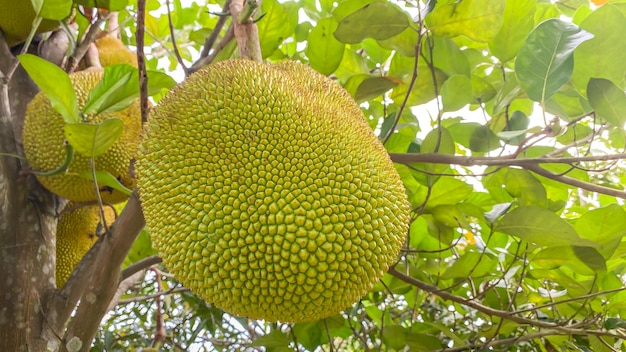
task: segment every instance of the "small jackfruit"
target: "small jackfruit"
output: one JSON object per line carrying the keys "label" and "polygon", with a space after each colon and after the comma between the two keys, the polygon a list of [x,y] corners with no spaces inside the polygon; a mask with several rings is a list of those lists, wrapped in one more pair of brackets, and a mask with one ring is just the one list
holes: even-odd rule
{"label": "small jackfruit", "polygon": [[[31,30],[36,14],[31,1],[27,0],[0,0],[0,28],[6,40],[9,47],[13,46],[22,42],[27,38]],[[46,19],[41,21],[36,33],[41,33],[53,30],[60,26],[60,22]],[[66,15],[70,16],[70,12]]]}
{"label": "small jackfruit", "polygon": [[386,151],[369,126],[359,107],[346,91],[334,82],[305,65],[292,62],[270,65],[243,60],[228,60],[211,65],[197,72],[167,94],[153,111],[141,144],[137,167],[138,185],[146,221],[154,246],[173,275],[202,298],[233,314],[269,321],[298,322],[316,320],[336,314],[354,304],[370,290],[396,259],[408,229],[410,208],[404,186]]}
{"label": "small jackfruit", "polygon": [[[25,116],[23,139],[25,153],[32,169],[38,171],[47,171],[56,169],[62,164],[66,156],[64,128],[65,122],[61,115],[53,109],[47,97],[40,91],[28,105]],[[110,117],[118,117],[124,121],[124,129],[122,135],[108,151],[95,158],[95,170],[106,171],[115,177],[127,188],[133,189],[135,185],[135,180],[131,171],[131,163],[135,156],[138,146],[141,129],[141,117],[139,100],[137,100],[126,109],[112,113],[84,117],[88,122],[99,123]],[[82,202],[93,201],[97,199],[93,182],[79,175],[90,171],[90,164],[89,159],[75,152],[72,162],[65,173],[51,176],[37,176],[39,182],[52,192],[71,201]],[[82,109],[91,89],[95,87],[103,77],[103,70],[88,70],[76,72],[70,75],[78,100],[78,106]],[[100,193],[103,201],[111,203],[117,203],[129,198],[126,194],[105,186],[100,186]]]}
{"label": "small jackfruit", "polygon": [[[80,206],[70,202],[66,207],[68,211],[62,214],[57,224],[56,239],[56,279],[57,287],[61,288],[65,283],[75,268],[84,256],[97,240],[99,235],[102,235],[106,229],[101,220],[99,206],[90,205]],[[110,206],[104,206],[104,213],[107,226],[111,226],[115,219],[115,212]]]}
{"label": "small jackfruit", "polygon": [[95,44],[98,50],[101,67],[106,67],[117,64],[128,64],[137,67],[137,59],[136,54],[131,51],[126,47],[124,45],[121,40],[112,36],[108,35],[96,40]]}

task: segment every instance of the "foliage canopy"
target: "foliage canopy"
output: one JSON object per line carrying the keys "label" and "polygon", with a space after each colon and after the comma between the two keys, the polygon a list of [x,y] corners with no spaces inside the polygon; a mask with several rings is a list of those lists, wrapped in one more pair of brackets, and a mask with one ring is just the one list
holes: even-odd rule
{"label": "foliage canopy", "polygon": [[[108,314],[92,348],[96,351],[123,351],[156,343],[163,350],[214,350],[263,349],[269,351],[342,350],[459,351],[479,349],[499,351],[616,351],[626,348],[626,292],[624,286],[626,243],[625,177],[623,173],[626,143],[626,43],[621,37],[626,31],[626,1],[463,0],[400,2],[376,0],[263,0],[255,16],[262,58],[267,61],[298,60],[337,80],[360,103],[370,125],[388,150],[405,184],[413,210],[409,233],[399,261],[359,303],[337,316],[316,322],[292,324],[269,324],[229,315],[195,297],[157,265],[140,277]],[[172,86],[162,72],[192,73],[200,65],[236,56],[237,47],[223,1],[202,3],[146,1],[145,28],[137,28],[138,5],[119,0],[110,0],[107,7],[118,10],[122,41],[135,46],[138,32],[145,41],[146,65],[157,82],[150,91],[158,102],[162,89]],[[91,108],[100,111],[137,97],[139,91],[116,93],[103,87]],[[137,239],[124,265],[129,266],[153,255],[146,230]],[[54,100],[69,121],[76,121],[79,114],[69,95],[60,91]],[[139,80],[123,68],[109,68],[129,82]],[[89,21],[77,15],[79,34],[84,32]],[[21,57],[22,64],[28,66],[29,57]]]}

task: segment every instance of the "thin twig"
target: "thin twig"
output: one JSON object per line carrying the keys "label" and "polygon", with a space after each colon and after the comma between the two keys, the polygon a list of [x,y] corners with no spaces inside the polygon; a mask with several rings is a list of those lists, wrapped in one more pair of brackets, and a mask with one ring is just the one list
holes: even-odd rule
{"label": "thin twig", "polygon": [[[218,20],[210,35],[206,39],[202,50],[199,58],[204,58],[208,56],[220,33],[229,16],[221,15]],[[231,0],[227,0],[224,5],[222,11],[224,13],[228,11],[230,4]]]}
{"label": "thin twig", "polygon": [[192,292],[188,288],[182,287],[175,287],[165,291],[161,291],[153,294],[141,296],[118,301],[118,305],[127,304],[145,301],[151,299],[165,295],[187,292]]}
{"label": "thin twig", "polygon": [[123,270],[120,276],[122,281],[133,275],[133,274],[142,270],[147,269],[154,265],[158,264],[162,262],[161,258],[155,255],[150,257],[145,258],[129,266]]}
{"label": "thin twig", "polygon": [[88,50],[90,45],[94,42],[98,34],[100,25],[108,19],[109,13],[99,13],[95,22],[91,24],[89,28],[85,34],[82,40],[72,55],[68,59],[66,62],[65,71],[69,73],[76,71],[80,62]]}
{"label": "thin twig", "polygon": [[141,115],[142,125],[148,122],[148,112],[149,108],[148,103],[148,81],[145,61],[146,61],[144,50],[145,42],[144,44],[145,24],[146,4],[146,0],[138,0],[137,7],[137,23],[136,36],[137,56],[139,76]]}
{"label": "thin twig", "polygon": [[166,5],[168,18],[168,22],[171,40],[175,56],[180,66],[183,70],[186,77],[190,74],[188,69],[184,63],[179,51],[177,43],[176,43],[174,27],[172,18],[171,13],[170,5],[170,1],[166,0]]}
{"label": "thin twig", "polygon": [[626,339],[626,334],[619,334],[604,330],[596,330],[573,328],[569,325],[560,325],[555,323],[544,321],[525,318],[517,316],[511,312],[495,309],[481,304],[473,300],[458,296],[445,291],[442,291],[437,287],[421,281],[398,271],[393,267],[388,270],[388,273],[400,279],[405,282],[423,290],[434,294],[445,300],[449,300],[474,309],[490,316],[494,316],[521,324],[542,328],[551,329],[567,334],[572,334],[602,336],[608,336],[622,339]]}
{"label": "thin twig", "polygon": [[191,73],[195,72],[199,70],[203,67],[210,64],[217,56],[234,38],[234,26],[232,22],[228,28],[224,36],[210,55],[202,58],[195,62],[190,68]]}

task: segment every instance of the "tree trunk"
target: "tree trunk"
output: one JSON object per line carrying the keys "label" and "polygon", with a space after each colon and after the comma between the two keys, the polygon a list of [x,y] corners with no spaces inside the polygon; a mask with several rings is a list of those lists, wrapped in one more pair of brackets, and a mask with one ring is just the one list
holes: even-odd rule
{"label": "tree trunk", "polygon": [[[56,223],[55,198],[42,188],[32,176],[24,176],[19,173],[27,166],[18,159],[10,156],[0,156],[0,288],[0,351],[45,351],[49,339],[55,337],[44,334],[45,326],[45,316],[41,313],[46,310],[42,305],[54,291],[55,283],[55,252],[54,234]],[[8,83],[6,78],[16,61],[6,45],[4,40],[0,35],[0,118],[0,153],[23,154],[21,143],[21,130],[26,105],[37,92],[37,87],[21,68],[17,69]]]}

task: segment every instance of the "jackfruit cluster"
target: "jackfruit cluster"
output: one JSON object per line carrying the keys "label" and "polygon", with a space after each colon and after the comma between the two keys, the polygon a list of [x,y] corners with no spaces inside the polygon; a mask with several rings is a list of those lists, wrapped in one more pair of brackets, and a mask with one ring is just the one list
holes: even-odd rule
{"label": "jackfruit cluster", "polygon": [[108,35],[96,40],[95,44],[98,50],[101,67],[106,67],[118,64],[128,64],[137,67],[137,55],[125,47],[121,40],[112,36]]}
{"label": "jackfruit cluster", "polygon": [[139,189],[146,221],[153,243],[167,268],[185,285],[202,298],[233,314],[269,321],[298,322],[315,320],[334,315],[354,304],[369,291],[395,261],[405,239],[410,211],[405,189],[387,153],[367,123],[359,107],[346,91],[333,81],[302,64],[291,62],[269,65],[243,60],[228,60],[211,65],[198,72],[168,93],[151,114],[140,149],[137,167]]}
{"label": "jackfruit cluster", "polygon": [[[58,289],[63,286],[75,268],[84,256],[97,240],[99,236],[104,234],[106,230],[105,225],[101,222],[100,210],[99,206],[89,205],[82,206],[70,202],[65,208],[66,210],[62,215],[57,223],[56,240],[56,282]],[[104,210],[106,226],[111,226],[115,219],[115,212],[110,206],[105,206]]]}
{"label": "jackfruit cluster", "polygon": [[[36,14],[31,1],[27,0],[0,0],[0,29],[4,36],[9,47],[13,46],[22,42],[27,38],[31,30]],[[60,26],[60,22],[51,20],[43,19],[37,29],[37,33],[47,32],[55,29]],[[70,12],[66,15],[70,16]]]}
{"label": "jackfruit cluster", "polygon": [[[65,122],[62,116],[53,109],[47,97],[40,91],[29,104],[26,111],[23,135],[24,151],[32,169],[36,171],[56,170],[62,164],[66,157],[64,128]],[[84,116],[86,122],[99,123],[108,118],[117,117],[124,121],[124,129],[122,135],[108,151],[95,158],[95,170],[108,172],[115,177],[127,188],[133,189],[136,184],[131,164],[137,151],[141,129],[141,117],[139,100],[137,100],[126,109],[112,113]],[[95,201],[97,197],[93,182],[79,175],[91,171],[89,158],[76,153],[66,173],[49,176],[37,176],[39,182],[52,192],[71,201],[80,202]],[[87,70],[73,73],[70,77],[77,95],[79,110],[83,107],[91,90],[99,83],[103,76],[103,70]],[[129,196],[119,191],[100,185],[100,194],[104,202],[117,203],[126,200]]]}

